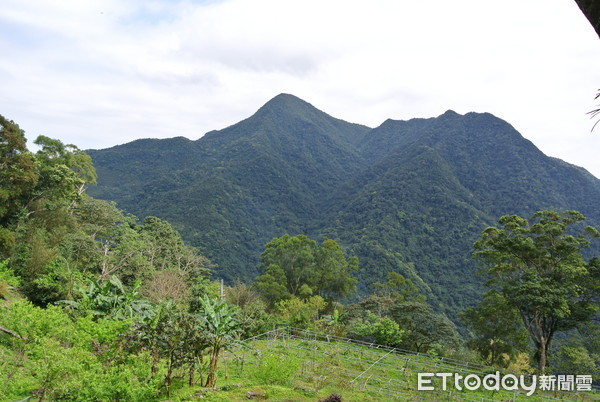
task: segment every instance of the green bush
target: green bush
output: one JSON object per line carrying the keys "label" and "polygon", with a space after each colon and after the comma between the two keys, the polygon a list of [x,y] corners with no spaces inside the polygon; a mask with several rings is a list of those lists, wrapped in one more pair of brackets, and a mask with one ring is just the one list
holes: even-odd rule
{"label": "green bush", "polygon": [[298,372],[300,366],[298,362],[287,357],[283,362],[281,358],[282,357],[271,354],[262,356],[260,360],[259,364],[255,369],[251,376],[260,384],[269,385],[274,385],[291,386],[296,373]]}
{"label": "green bush", "polygon": [[90,317],[83,317],[74,321],[60,307],[52,306],[43,309],[23,300],[11,304],[0,306],[0,325],[17,335],[0,334],[0,400],[11,400],[32,396],[40,399],[80,401],[118,400],[144,401],[153,399],[158,395],[164,380],[165,369],[159,365],[156,371],[152,370],[153,360],[149,353],[131,354],[122,356],[119,352],[117,339],[128,326],[126,321],[106,320],[93,321]]}

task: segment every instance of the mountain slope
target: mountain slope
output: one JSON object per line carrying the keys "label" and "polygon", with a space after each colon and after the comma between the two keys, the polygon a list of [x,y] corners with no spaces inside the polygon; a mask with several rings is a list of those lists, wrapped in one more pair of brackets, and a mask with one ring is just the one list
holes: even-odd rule
{"label": "mountain slope", "polygon": [[463,116],[451,111],[436,118],[401,121],[389,120],[374,129],[338,120],[291,95],[282,94],[269,101],[251,117],[225,129],[211,132],[195,142],[179,138],[165,140],[142,140],[105,150],[89,151],[98,170],[100,183],[89,192],[95,197],[116,200],[119,206],[139,216],[154,215],[170,220],[191,244],[198,246],[220,266],[216,274],[231,282],[236,279],[251,280],[257,273],[258,259],[265,243],[286,233],[333,237],[361,259],[360,288],[364,292],[372,282],[385,281],[387,272],[397,271],[414,280],[435,306],[451,315],[477,300],[482,290],[475,263],[471,260],[472,244],[486,226],[495,223],[502,214],[529,215],[540,209],[576,209],[585,214],[591,224],[599,224],[600,181],[582,169],[546,156],[507,123],[489,114],[470,113]]}
{"label": "mountain slope", "polygon": [[576,209],[585,214],[591,223],[598,224],[599,212],[596,202],[600,196],[599,181],[584,170],[546,156],[507,123],[489,114],[470,113],[464,116],[448,111],[437,118],[402,121],[389,120],[370,132],[358,147],[371,165],[334,196],[339,206],[331,220],[337,223],[323,233],[352,245],[362,258],[363,284],[376,279],[382,281],[389,270],[396,269],[417,283],[437,307],[450,313],[478,299],[481,293],[481,279],[476,276],[479,267],[470,258],[472,244],[486,226],[495,224],[499,216],[506,214],[519,214],[528,216],[541,209]]}
{"label": "mountain slope", "polygon": [[[321,201],[329,190],[360,171],[363,162],[354,145],[368,132],[369,128],[335,119],[292,95],[282,94],[268,102],[251,117],[225,129],[208,133],[198,141],[185,143],[183,149],[173,149],[177,156],[170,159],[164,155],[174,145],[172,140],[144,140],[100,151],[89,151],[99,172],[99,185],[89,191],[96,197],[115,200],[123,208],[139,216],[155,215],[170,220],[193,245],[198,246],[220,266],[219,275],[230,281],[237,279],[249,280],[257,274],[258,256],[263,245],[274,237],[289,233],[307,233],[321,222]],[[120,156],[128,152],[132,157],[127,161]],[[125,195],[128,188],[133,190],[130,195]],[[155,159],[157,165],[149,165]]]}

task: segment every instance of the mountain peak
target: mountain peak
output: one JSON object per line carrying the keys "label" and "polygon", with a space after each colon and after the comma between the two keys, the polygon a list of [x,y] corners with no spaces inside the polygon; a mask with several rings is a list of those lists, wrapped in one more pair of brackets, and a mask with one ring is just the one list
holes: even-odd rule
{"label": "mountain peak", "polygon": [[285,113],[304,114],[307,112],[312,112],[319,111],[313,105],[293,95],[285,93],[281,93],[270,100],[258,110],[258,113],[272,112],[277,113]]}
{"label": "mountain peak", "polygon": [[446,111],[446,112],[439,116],[440,117],[451,117],[460,116],[460,114],[450,109]]}
{"label": "mountain peak", "polygon": [[306,103],[305,101],[296,96],[292,94],[284,93],[280,93],[271,99],[268,103],[275,102],[297,102]]}

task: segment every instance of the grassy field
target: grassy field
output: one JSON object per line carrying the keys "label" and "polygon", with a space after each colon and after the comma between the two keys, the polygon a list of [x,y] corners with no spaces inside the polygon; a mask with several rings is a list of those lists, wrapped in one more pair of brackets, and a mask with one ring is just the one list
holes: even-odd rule
{"label": "grassy field", "polygon": [[442,379],[434,376],[431,384],[436,390],[426,391],[417,391],[418,373],[455,373],[464,376],[474,374],[482,378],[497,371],[491,368],[424,354],[418,354],[356,341],[328,336],[308,331],[284,329],[271,332],[246,341],[234,351],[225,353],[221,361],[216,389],[185,388],[170,400],[241,401],[245,400],[302,401],[335,400],[335,393],[346,401],[440,400],[459,401],[565,400],[579,401],[600,400],[600,392],[545,392],[537,390],[529,397],[526,390],[512,391],[491,391],[481,387],[477,390],[456,390],[453,380],[449,380],[445,392],[442,388]]}

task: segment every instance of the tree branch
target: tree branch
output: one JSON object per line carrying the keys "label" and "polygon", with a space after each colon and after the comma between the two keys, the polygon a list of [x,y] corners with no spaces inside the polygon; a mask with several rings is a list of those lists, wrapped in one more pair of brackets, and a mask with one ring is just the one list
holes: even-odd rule
{"label": "tree branch", "polygon": [[0,326],[0,332],[3,332],[9,335],[17,338],[22,340],[26,340],[27,339],[23,337],[15,332]]}

